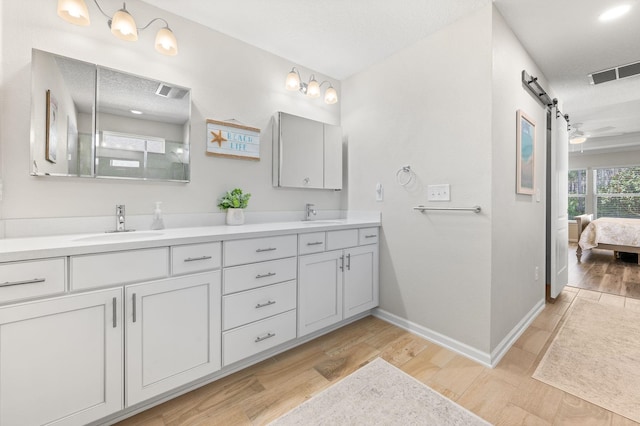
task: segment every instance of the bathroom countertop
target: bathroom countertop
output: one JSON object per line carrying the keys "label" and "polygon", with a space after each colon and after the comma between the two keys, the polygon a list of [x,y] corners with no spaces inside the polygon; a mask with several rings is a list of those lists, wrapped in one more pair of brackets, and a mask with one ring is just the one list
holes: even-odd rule
{"label": "bathroom countertop", "polygon": [[278,235],[377,226],[381,225],[379,216],[372,218],[360,218],[260,223],[235,226],[215,226],[174,228],[170,229],[113,233],[78,234],[34,237],[0,239],[0,262],[28,260],[53,257],[136,249],[175,245]]}

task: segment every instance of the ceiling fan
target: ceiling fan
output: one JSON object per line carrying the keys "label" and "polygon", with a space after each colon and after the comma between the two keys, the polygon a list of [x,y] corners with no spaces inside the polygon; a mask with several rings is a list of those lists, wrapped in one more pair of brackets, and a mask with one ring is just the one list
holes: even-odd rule
{"label": "ceiling fan", "polygon": [[597,137],[602,134],[607,133],[607,136],[614,136],[616,133],[609,133],[616,128],[613,126],[607,126],[592,130],[588,131],[584,131],[580,128],[583,126],[583,123],[575,123],[570,126],[573,128],[569,135],[569,144],[581,144],[587,141],[588,138]]}

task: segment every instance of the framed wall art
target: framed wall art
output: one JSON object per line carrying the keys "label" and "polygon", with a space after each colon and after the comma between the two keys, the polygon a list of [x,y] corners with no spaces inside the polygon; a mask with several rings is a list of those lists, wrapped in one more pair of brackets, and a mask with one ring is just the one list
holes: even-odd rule
{"label": "framed wall art", "polygon": [[46,160],[52,163],[56,163],[57,159],[57,145],[58,141],[57,126],[58,105],[54,96],[52,95],[50,90],[46,90],[46,137],[45,156]]}
{"label": "framed wall art", "polygon": [[240,124],[233,121],[220,121],[207,119],[207,143],[206,150],[208,155],[254,160],[258,161],[260,158],[260,129]]}
{"label": "framed wall art", "polygon": [[517,110],[517,117],[517,185],[516,192],[519,194],[533,195],[535,190],[535,121],[521,110]]}

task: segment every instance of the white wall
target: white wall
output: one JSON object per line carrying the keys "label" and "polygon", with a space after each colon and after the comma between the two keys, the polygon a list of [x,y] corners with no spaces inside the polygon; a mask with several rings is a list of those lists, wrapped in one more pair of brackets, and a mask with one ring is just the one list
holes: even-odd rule
{"label": "white wall", "polygon": [[[342,123],[348,145],[349,171],[349,210],[381,210],[383,225],[380,257],[381,309],[427,329],[486,353],[489,349],[491,238],[491,39],[491,6],[487,6],[343,82]],[[432,205],[459,206],[481,205],[484,211],[478,215],[469,212],[421,213],[413,210],[414,206],[426,203],[426,184],[451,184],[451,201]],[[417,178],[416,184],[405,188],[396,183],[396,172],[402,165],[410,165]],[[379,204],[375,200],[375,188],[378,181],[384,185],[385,200]]]}
{"label": "white wall", "polygon": [[[309,100],[296,92],[284,90],[284,78],[293,65],[298,65],[229,37],[140,2],[129,3],[127,7],[139,22],[148,22],[152,17],[161,16],[168,20],[179,42],[179,54],[173,58],[161,55],[153,49],[156,26],[142,32],[137,43],[125,42],[114,38],[93,2],[86,2],[92,19],[91,27],[79,27],[63,21],[56,15],[56,2],[51,0],[3,1],[0,6],[0,40],[7,40],[2,45],[0,140],[0,169],[4,183],[4,198],[1,209],[3,219],[111,215],[115,204],[126,204],[128,214],[151,214],[155,200],[163,201],[164,213],[200,213],[217,212],[217,198],[226,190],[238,186],[253,194],[248,211],[302,210],[305,202],[314,202],[319,209],[341,209],[343,194],[333,191],[272,188],[271,179],[271,118],[279,110],[334,124],[340,123],[340,103],[326,106],[322,99]],[[192,88],[192,114],[191,141],[192,181],[188,184],[174,184],[70,178],[38,178],[30,176],[29,151],[31,74],[31,48],[38,49]],[[205,156],[206,118],[217,119],[235,119],[261,129],[261,160],[256,162]],[[330,79],[341,97],[340,82]],[[304,77],[312,73],[300,67]],[[109,12],[116,5],[104,4]]]}
{"label": "white wall", "polygon": [[575,151],[570,148],[569,159],[569,169],[583,169],[603,167],[632,166],[636,166],[640,165],[640,148],[611,152],[594,152],[586,151],[582,154],[576,146]]}
{"label": "white wall", "polygon": [[[492,215],[491,260],[492,267],[491,288],[491,349],[496,349],[500,343],[533,308],[544,300],[545,255],[546,117],[545,109],[521,83],[521,70],[539,78],[540,83],[547,91],[551,90],[543,75],[507,25],[498,11],[493,8],[493,42],[492,159]],[[536,201],[536,196],[516,194],[516,111],[520,108],[536,121],[535,161],[535,187],[540,193],[540,202]],[[539,266],[539,280],[534,280],[534,269]]]}

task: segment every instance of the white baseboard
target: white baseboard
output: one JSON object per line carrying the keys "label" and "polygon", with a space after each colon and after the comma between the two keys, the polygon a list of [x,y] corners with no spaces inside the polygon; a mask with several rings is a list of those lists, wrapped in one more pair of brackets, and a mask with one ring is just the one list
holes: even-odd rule
{"label": "white baseboard", "polygon": [[375,316],[393,324],[413,334],[417,335],[462,355],[488,367],[492,367],[489,353],[484,352],[423,326],[417,324],[384,310],[377,308],[371,313]]}
{"label": "white baseboard", "polygon": [[545,302],[542,298],[510,332],[491,353],[484,352],[428,328],[415,323],[384,310],[378,308],[372,311],[372,315],[391,323],[413,334],[417,335],[466,357],[483,365],[490,368],[494,368],[511,347],[544,308]]}
{"label": "white baseboard", "polygon": [[515,342],[524,332],[540,313],[541,313],[545,306],[545,302],[544,298],[535,305],[519,323],[515,326],[492,352],[491,355],[491,367],[494,368]]}

